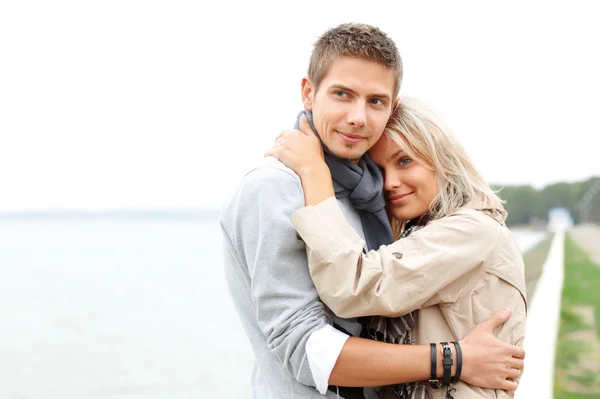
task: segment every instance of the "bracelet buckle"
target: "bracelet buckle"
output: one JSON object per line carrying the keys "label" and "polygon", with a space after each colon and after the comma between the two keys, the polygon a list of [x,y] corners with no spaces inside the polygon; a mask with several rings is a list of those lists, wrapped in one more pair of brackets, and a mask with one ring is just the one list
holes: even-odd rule
{"label": "bracelet buckle", "polygon": [[446,386],[450,386],[452,382],[451,367],[453,364],[452,354],[452,350],[448,342],[441,342],[442,346],[441,352],[443,357],[442,361],[443,369],[443,373],[442,384]]}

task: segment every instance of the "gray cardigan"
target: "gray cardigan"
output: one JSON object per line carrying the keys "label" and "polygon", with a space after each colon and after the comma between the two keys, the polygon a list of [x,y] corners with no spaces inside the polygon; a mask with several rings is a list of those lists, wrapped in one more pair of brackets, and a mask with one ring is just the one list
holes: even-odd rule
{"label": "gray cardigan", "polygon": [[[223,235],[225,272],[230,295],[255,354],[255,367],[252,384],[255,397],[260,399],[273,398],[324,398],[316,389],[305,350],[306,343],[311,333],[334,321],[347,329],[360,332],[360,325],[355,319],[343,320],[336,317],[319,299],[309,273],[304,243],[299,238],[290,220],[291,213],[304,206],[304,197],[300,180],[296,174],[274,158],[266,158],[261,164],[246,175],[236,191],[226,200],[221,211],[220,222]],[[325,397],[330,398],[338,397],[329,391]]]}

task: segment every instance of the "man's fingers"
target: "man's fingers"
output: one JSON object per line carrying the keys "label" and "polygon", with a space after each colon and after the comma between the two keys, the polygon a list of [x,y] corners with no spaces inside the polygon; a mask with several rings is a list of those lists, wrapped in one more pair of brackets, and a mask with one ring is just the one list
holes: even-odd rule
{"label": "man's fingers", "polygon": [[513,368],[510,368],[508,371],[508,375],[507,377],[514,380],[519,378],[520,374],[521,376],[521,371]]}
{"label": "man's fingers", "polygon": [[500,384],[502,385],[501,389],[510,391],[514,391],[517,389],[518,385],[519,384],[515,381],[505,380]]}
{"label": "man's fingers", "polygon": [[510,316],[510,314],[513,312],[509,309],[505,309],[497,312],[485,321],[479,324],[480,327],[492,333],[496,328],[500,326],[507,321]]}
{"label": "man's fingers", "polygon": [[520,370],[522,370],[524,365],[524,361],[522,359],[516,358],[513,357],[509,362],[509,366],[512,368]]}
{"label": "man's fingers", "polygon": [[525,350],[522,348],[517,346],[511,345],[511,350],[510,348],[511,354],[511,356],[514,358],[521,359],[521,360],[525,358]]}

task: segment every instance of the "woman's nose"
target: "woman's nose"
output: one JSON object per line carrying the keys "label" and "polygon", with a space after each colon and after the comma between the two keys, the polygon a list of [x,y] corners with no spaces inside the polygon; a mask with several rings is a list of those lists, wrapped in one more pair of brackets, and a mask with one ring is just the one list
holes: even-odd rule
{"label": "woman's nose", "polygon": [[401,177],[394,173],[385,173],[384,189],[388,191],[392,191],[401,187],[402,186],[402,182],[400,178]]}

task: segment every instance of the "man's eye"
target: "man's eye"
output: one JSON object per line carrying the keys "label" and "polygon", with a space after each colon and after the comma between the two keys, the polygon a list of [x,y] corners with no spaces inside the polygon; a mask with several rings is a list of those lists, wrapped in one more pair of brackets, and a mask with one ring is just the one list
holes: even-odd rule
{"label": "man's eye", "polygon": [[370,104],[377,105],[383,105],[383,102],[379,99],[373,99],[369,101],[372,103]]}
{"label": "man's eye", "polygon": [[339,97],[347,97],[347,93],[346,93],[342,91],[336,91],[335,94]]}

